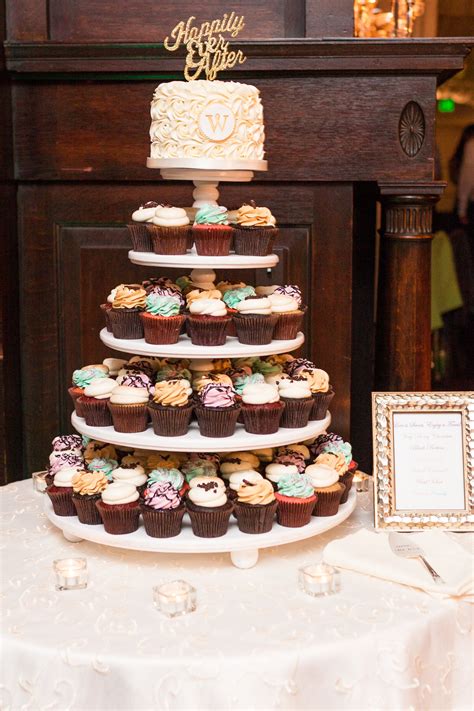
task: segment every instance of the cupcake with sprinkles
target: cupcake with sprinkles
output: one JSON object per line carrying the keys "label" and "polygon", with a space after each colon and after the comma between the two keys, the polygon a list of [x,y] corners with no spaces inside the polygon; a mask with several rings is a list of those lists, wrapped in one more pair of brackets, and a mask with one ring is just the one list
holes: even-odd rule
{"label": "cupcake with sprinkles", "polygon": [[278,315],[278,319],[274,329],[273,338],[279,340],[292,340],[296,338],[298,333],[301,328],[307,307],[303,306],[301,290],[297,285],[284,285],[277,287],[273,293],[268,296],[272,306],[272,312]]}

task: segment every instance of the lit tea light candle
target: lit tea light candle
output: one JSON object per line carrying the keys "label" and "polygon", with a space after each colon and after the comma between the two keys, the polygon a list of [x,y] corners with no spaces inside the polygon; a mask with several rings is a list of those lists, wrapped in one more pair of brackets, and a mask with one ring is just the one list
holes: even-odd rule
{"label": "lit tea light candle", "polygon": [[311,564],[299,569],[299,587],[307,594],[314,597],[327,596],[331,595],[340,591],[340,571],[332,566],[322,562],[323,563]]}
{"label": "lit tea light candle", "polygon": [[155,607],[161,612],[171,618],[193,612],[196,608],[196,590],[190,584],[183,580],[176,580],[153,587],[153,599]]}
{"label": "lit tea light candle", "polygon": [[353,484],[355,487],[357,492],[368,492],[372,478],[368,475],[358,470],[354,474],[353,480]]}
{"label": "lit tea light candle", "polygon": [[34,490],[40,493],[44,493],[47,487],[46,477],[47,475],[47,471],[38,471],[32,473],[32,481]]}
{"label": "lit tea light candle", "polygon": [[56,590],[62,590],[83,589],[87,587],[88,577],[87,560],[84,558],[68,558],[64,559],[54,560],[53,567],[56,577]]}

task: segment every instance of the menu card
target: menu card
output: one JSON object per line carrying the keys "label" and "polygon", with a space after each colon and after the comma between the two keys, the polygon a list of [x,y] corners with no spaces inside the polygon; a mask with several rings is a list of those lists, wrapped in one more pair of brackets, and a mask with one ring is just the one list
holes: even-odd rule
{"label": "menu card", "polygon": [[466,508],[465,494],[462,425],[462,415],[458,412],[419,412],[415,413],[393,412],[393,462],[395,510],[444,510],[449,511],[462,510]]}

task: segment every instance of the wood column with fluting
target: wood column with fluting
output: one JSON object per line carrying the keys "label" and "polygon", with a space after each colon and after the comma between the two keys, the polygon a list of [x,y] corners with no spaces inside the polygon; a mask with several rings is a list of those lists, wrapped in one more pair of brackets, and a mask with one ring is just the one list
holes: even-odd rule
{"label": "wood column with fluting", "polygon": [[379,184],[383,207],[383,226],[381,232],[377,319],[377,350],[375,384],[377,389],[390,391],[431,390],[431,265],[432,209],[445,187],[445,183],[432,182],[417,184]]}

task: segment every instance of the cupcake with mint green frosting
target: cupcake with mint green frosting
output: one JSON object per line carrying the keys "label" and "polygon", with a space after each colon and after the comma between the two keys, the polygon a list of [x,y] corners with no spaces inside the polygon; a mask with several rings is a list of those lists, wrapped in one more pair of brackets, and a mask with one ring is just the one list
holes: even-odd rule
{"label": "cupcake with mint green frosting", "polygon": [[280,525],[288,527],[300,527],[306,525],[310,522],[312,513],[317,500],[317,496],[314,492],[314,488],[308,478],[304,474],[296,473],[291,473],[281,477],[278,482],[278,489],[274,496],[278,500],[277,520]]}
{"label": "cupcake with mint green frosting", "polygon": [[147,489],[158,482],[163,483],[169,483],[176,491],[180,492],[181,497],[187,489],[184,476],[182,472],[175,468],[170,468],[158,467],[149,472],[147,483]]}
{"label": "cupcake with mint green frosting", "polygon": [[144,338],[147,343],[159,345],[177,343],[183,325],[186,317],[181,312],[181,301],[178,295],[163,295],[156,293],[150,293],[146,298],[145,310],[140,315],[143,324],[144,332]]}
{"label": "cupcake with mint green frosting", "polygon": [[233,228],[229,224],[227,208],[216,205],[204,205],[197,210],[192,230],[193,238],[197,254],[205,256],[225,256],[229,254],[233,232]]}
{"label": "cupcake with mint green frosting", "polygon": [[87,465],[87,469],[92,472],[100,472],[104,474],[111,483],[113,479],[113,473],[119,466],[117,461],[111,458],[101,457],[94,457]]}
{"label": "cupcake with mint green frosting", "polygon": [[96,365],[89,365],[74,371],[72,375],[72,385],[68,390],[70,396],[73,402],[76,414],[81,417],[85,417],[79,401],[78,400],[84,393],[84,389],[94,380],[109,377],[109,368],[101,363]]}

